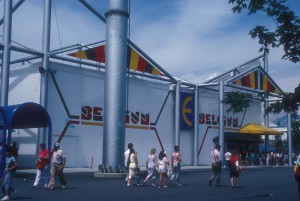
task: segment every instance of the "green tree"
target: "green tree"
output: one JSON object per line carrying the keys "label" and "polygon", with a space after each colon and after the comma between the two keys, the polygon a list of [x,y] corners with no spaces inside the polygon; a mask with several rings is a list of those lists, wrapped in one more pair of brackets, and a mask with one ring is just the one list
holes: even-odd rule
{"label": "green tree", "polygon": [[[296,63],[300,62],[300,19],[287,5],[287,0],[228,0],[229,3],[233,5],[232,9],[233,13],[240,13],[245,10],[250,15],[252,15],[261,12],[265,14],[273,20],[276,26],[272,31],[268,27],[256,25],[249,33],[252,38],[258,38],[258,41],[261,46],[260,51],[265,52],[269,52],[269,47],[276,48],[282,46],[284,51],[282,58],[283,59]],[[282,94],[282,100],[271,104],[266,111],[268,113],[280,113],[281,111],[297,113],[300,103],[300,84],[295,88],[294,93],[286,93]],[[293,146],[296,151],[300,151],[300,121],[294,118],[292,120],[292,130]],[[280,149],[282,146],[282,139],[276,139],[276,147]]]}
{"label": "green tree", "polygon": [[299,17],[295,15],[295,13],[286,6],[286,0],[228,0],[229,3],[234,5],[232,9],[234,13],[241,13],[244,9],[250,15],[262,12],[274,20],[276,26],[274,30],[270,30],[270,29],[264,26],[257,26],[250,31],[251,38],[258,38],[259,42],[262,46],[260,49],[260,51],[268,52],[270,47],[275,48],[283,46],[284,53],[281,59],[289,60],[295,63],[300,62],[300,21]]}
{"label": "green tree", "polygon": [[283,111],[286,112],[298,113],[297,112],[299,108],[300,100],[300,84],[295,88],[293,93],[286,93],[282,94],[282,99],[280,102],[279,100],[275,102],[270,104],[270,105],[266,110],[267,113],[271,113],[270,112],[277,114]]}
{"label": "green tree", "polygon": [[293,115],[292,118],[292,139],[294,150],[297,154],[298,153],[300,152],[300,120],[297,120],[296,115]]}
{"label": "green tree", "polygon": [[221,102],[225,104],[230,106],[226,111],[227,113],[231,112],[236,113],[238,113],[246,111],[252,101],[252,99],[251,101],[252,95],[248,93],[236,92],[225,92],[225,96],[223,100]]}
{"label": "green tree", "polygon": [[284,144],[282,138],[282,136],[280,135],[276,135],[275,138],[275,151],[278,152],[284,152],[285,150]]}

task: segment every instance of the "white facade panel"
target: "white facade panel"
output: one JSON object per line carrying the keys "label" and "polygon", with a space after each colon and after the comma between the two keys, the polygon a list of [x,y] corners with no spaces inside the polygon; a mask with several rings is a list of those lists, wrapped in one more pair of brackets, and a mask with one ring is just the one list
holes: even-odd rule
{"label": "white facade panel", "polygon": [[[52,121],[53,129],[52,143],[56,142],[61,136],[68,121],[73,121],[62,138],[61,146],[67,157],[67,167],[96,167],[102,163],[104,101],[104,72],[92,70],[56,63],[50,63],[51,72],[54,72],[54,76],[71,117],[67,113],[57,89],[50,75],[49,77],[48,104],[47,109]],[[138,154],[138,159],[141,166],[145,165],[146,158],[152,147],[157,148],[157,155],[163,147],[170,158],[174,146],[175,98],[175,91],[170,89],[168,84],[131,77],[128,81],[128,102],[126,116],[125,147],[130,142],[134,143],[134,148]],[[201,89],[199,93],[199,111],[198,120],[199,126],[198,137],[198,165],[210,165],[210,153],[214,146],[213,139],[219,135],[218,119],[219,109],[219,93]],[[25,102],[39,102],[40,76],[38,70],[39,64],[34,64],[31,68],[11,72],[9,104],[19,104]],[[35,156],[37,151],[34,147],[25,148],[34,144],[38,147],[37,129],[19,130],[13,134],[14,140],[18,142],[20,149],[20,155],[19,159],[22,167],[34,167]],[[192,165],[193,161],[194,129],[180,130],[180,147],[183,161],[183,165]],[[224,123],[226,131],[237,132],[241,125],[243,114],[225,114]],[[260,123],[260,102],[253,102],[251,106],[247,111],[243,124],[250,123]]]}
{"label": "white facade panel", "polygon": [[[214,148],[213,139],[219,136],[219,94],[216,92],[205,90],[200,90],[199,95],[199,146],[198,157],[200,165],[206,165],[211,163],[210,153]],[[224,132],[238,132],[239,128],[249,123],[253,123],[260,124],[261,122],[260,116],[261,114],[260,102],[254,100],[246,111],[246,115],[243,121],[243,113],[239,113],[235,114],[225,112],[229,107],[225,105],[224,108]]]}

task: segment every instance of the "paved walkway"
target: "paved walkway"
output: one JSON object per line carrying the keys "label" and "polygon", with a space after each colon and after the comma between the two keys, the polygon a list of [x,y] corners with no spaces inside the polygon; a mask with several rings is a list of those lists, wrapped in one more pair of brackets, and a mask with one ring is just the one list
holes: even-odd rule
{"label": "paved walkway", "polygon": [[[35,174],[35,169],[25,170],[18,170],[17,175],[12,184],[17,190],[17,196],[12,197],[13,200],[48,201],[75,201],[79,200],[90,201],[100,201],[98,200],[113,201],[127,200],[134,201],[154,201],[152,200],[161,201],[169,200],[176,201],[200,201],[198,200],[209,201],[223,200],[238,201],[246,200],[257,201],[294,201],[299,200],[296,184],[293,175],[293,167],[247,167],[240,175],[240,188],[231,188],[230,184],[230,180],[227,172],[222,171],[221,182],[221,187],[217,188],[214,182],[212,187],[208,186],[208,181],[211,175],[211,170],[209,166],[183,166],[180,181],[182,186],[172,186],[168,188],[159,189],[158,187],[152,187],[150,180],[146,186],[141,187],[136,185],[136,181],[134,178],[132,187],[127,187],[124,183],[124,179],[103,179],[93,177],[93,173],[98,170],[95,168],[65,168],[68,189],[61,189],[59,182],[56,182],[54,190],[43,190],[42,180],[38,188],[32,190],[31,186],[34,181]],[[144,174],[141,179],[145,179]],[[156,184],[159,183],[157,178]]]}
{"label": "paved walkway", "polygon": [[[93,173],[98,172],[98,168],[65,168],[64,171],[66,173]],[[182,166],[181,169],[182,172],[190,172],[204,170],[210,170],[211,168],[211,166]],[[23,173],[36,173],[36,169],[18,169],[18,172]],[[262,166],[248,166],[245,168],[249,169],[258,168],[266,168],[266,166],[260,167]],[[270,166],[271,168],[286,167],[292,167],[290,166]],[[141,171],[145,171],[147,169],[144,167],[140,167],[141,169]]]}

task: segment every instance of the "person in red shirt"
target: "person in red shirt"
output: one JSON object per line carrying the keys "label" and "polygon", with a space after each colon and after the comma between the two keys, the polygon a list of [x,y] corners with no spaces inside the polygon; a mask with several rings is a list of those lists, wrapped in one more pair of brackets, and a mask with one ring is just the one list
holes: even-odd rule
{"label": "person in red shirt", "polygon": [[37,169],[36,178],[34,183],[32,187],[35,188],[38,186],[40,180],[42,175],[44,175],[45,179],[44,189],[45,188],[47,190],[50,177],[50,154],[48,150],[47,148],[46,150],[46,145],[45,143],[41,143],[40,146],[40,150],[37,157],[36,165]]}
{"label": "person in red shirt", "polygon": [[236,179],[236,187],[239,187],[239,159],[237,155],[233,152],[228,164],[230,180],[231,180],[231,185],[233,189],[234,187],[234,176]]}

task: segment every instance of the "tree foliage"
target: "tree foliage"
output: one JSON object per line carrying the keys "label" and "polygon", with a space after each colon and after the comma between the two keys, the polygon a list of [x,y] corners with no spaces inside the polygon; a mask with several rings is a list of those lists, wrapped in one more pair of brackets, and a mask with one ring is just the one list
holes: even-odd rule
{"label": "tree foliage", "polygon": [[294,93],[287,93],[283,94],[282,101],[279,101],[279,100],[275,102],[270,104],[270,106],[266,108],[266,112],[269,113],[273,113],[277,114],[283,111],[286,112],[292,112],[296,113],[298,110],[298,106],[300,103],[300,84],[294,89]]}
{"label": "tree foliage", "polygon": [[282,136],[280,135],[275,135],[275,148],[276,152],[283,152],[285,150],[284,145],[282,138]]}
{"label": "tree foliage", "polygon": [[270,47],[275,48],[283,45],[284,53],[281,59],[289,60],[295,63],[300,62],[300,21],[299,17],[295,15],[295,13],[286,6],[286,0],[228,0],[229,3],[234,5],[232,9],[234,13],[240,13],[244,10],[248,11],[248,15],[256,14],[258,12],[263,12],[269,17],[273,19],[276,25],[276,29],[272,30],[264,26],[257,26],[250,31],[251,38],[258,38],[259,42],[262,46],[260,49],[260,51],[268,52]]}
{"label": "tree foliage", "polygon": [[229,105],[230,106],[226,111],[228,114],[229,112],[238,113],[243,112],[250,106],[252,95],[248,93],[236,92],[226,92],[225,95],[224,99],[222,101],[225,105]]}
{"label": "tree foliage", "polygon": [[300,120],[297,119],[296,116],[292,116],[292,138],[293,146],[296,152],[299,152],[300,150]]}

